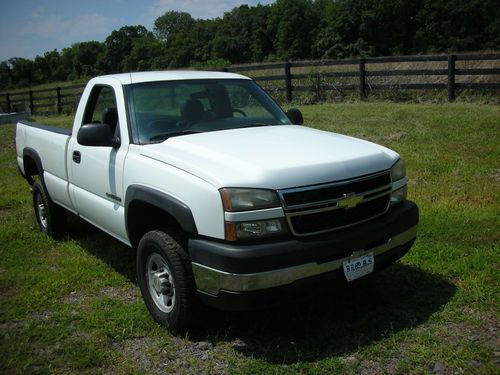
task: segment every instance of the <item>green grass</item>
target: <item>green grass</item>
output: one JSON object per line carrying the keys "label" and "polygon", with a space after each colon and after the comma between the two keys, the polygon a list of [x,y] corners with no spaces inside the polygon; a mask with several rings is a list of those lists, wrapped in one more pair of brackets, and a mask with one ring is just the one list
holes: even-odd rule
{"label": "green grass", "polygon": [[[398,151],[406,161],[410,183],[409,198],[417,202],[421,210],[418,241],[401,262],[359,284],[308,303],[300,296],[301,304],[258,312],[239,314],[213,313],[208,328],[177,338],[152,322],[142,302],[135,279],[133,251],[76,219],[72,219],[70,235],[64,240],[57,242],[42,236],[36,228],[28,185],[20,178],[15,161],[14,126],[0,126],[0,371],[35,373],[63,372],[106,373],[265,373],[344,373],[408,373],[425,374],[442,367],[444,373],[490,374],[499,372],[498,312],[500,229],[500,107],[474,104],[420,104],[354,103],[302,106],[307,125],[372,140]],[[68,126],[72,117],[37,118],[37,121]]]}

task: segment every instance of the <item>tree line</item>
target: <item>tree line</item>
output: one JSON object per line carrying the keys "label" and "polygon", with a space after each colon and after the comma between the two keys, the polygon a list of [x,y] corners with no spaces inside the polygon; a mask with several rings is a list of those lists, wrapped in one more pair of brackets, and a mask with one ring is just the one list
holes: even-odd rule
{"label": "tree line", "polygon": [[241,63],[288,60],[344,58],[354,56],[364,56],[471,51],[500,48],[500,8],[495,0],[277,0],[274,4],[250,6],[243,5],[226,12],[223,17],[209,20],[195,19],[188,13],[172,11],[167,12],[155,20],[153,31],[147,30],[143,25],[127,26],[111,32],[104,42],[92,41],[77,43],[61,51],[53,50],[31,59],[16,57],[0,62],[0,89],[23,87],[44,83],[80,79],[102,74],[132,71],[158,70],[191,66],[202,68],[220,67]]}

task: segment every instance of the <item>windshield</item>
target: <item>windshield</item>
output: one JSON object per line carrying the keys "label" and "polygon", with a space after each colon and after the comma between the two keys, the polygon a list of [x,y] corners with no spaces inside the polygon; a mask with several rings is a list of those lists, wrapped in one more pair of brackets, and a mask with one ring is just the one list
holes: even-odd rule
{"label": "windshield", "polygon": [[170,137],[188,134],[256,126],[263,126],[291,124],[290,120],[274,101],[253,81],[240,79],[169,81],[135,84],[126,87],[129,114],[135,143],[143,144],[160,142]]}

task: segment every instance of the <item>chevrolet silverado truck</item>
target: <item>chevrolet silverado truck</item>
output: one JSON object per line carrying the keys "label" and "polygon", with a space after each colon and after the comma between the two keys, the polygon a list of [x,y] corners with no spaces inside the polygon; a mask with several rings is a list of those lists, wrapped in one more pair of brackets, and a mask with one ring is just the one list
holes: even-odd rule
{"label": "chevrolet silverado truck", "polygon": [[313,292],[352,281],[390,265],[405,254],[415,241],[418,218],[418,206],[406,199],[407,183],[405,165],[396,152],[367,141],[303,126],[302,114],[296,108],[285,112],[252,80],[242,75],[218,72],[168,71],[108,75],[90,79],[79,102],[72,130],[24,121],[18,122],[16,130],[17,161],[20,171],[32,188],[35,217],[41,232],[56,237],[64,233],[68,210],[136,250],[137,279],[146,305],[154,320],[175,330],[186,330],[204,305],[234,311],[260,308],[287,301],[300,300]]}

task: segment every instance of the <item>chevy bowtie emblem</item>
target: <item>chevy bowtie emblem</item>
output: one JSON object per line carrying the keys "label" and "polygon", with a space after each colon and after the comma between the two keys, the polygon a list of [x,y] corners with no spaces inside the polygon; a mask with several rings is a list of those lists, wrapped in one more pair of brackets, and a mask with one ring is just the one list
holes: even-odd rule
{"label": "chevy bowtie emblem", "polygon": [[344,198],[338,201],[337,202],[337,206],[341,208],[350,209],[356,207],[359,203],[363,201],[363,196],[356,196],[355,193],[351,193],[347,194],[343,194]]}

